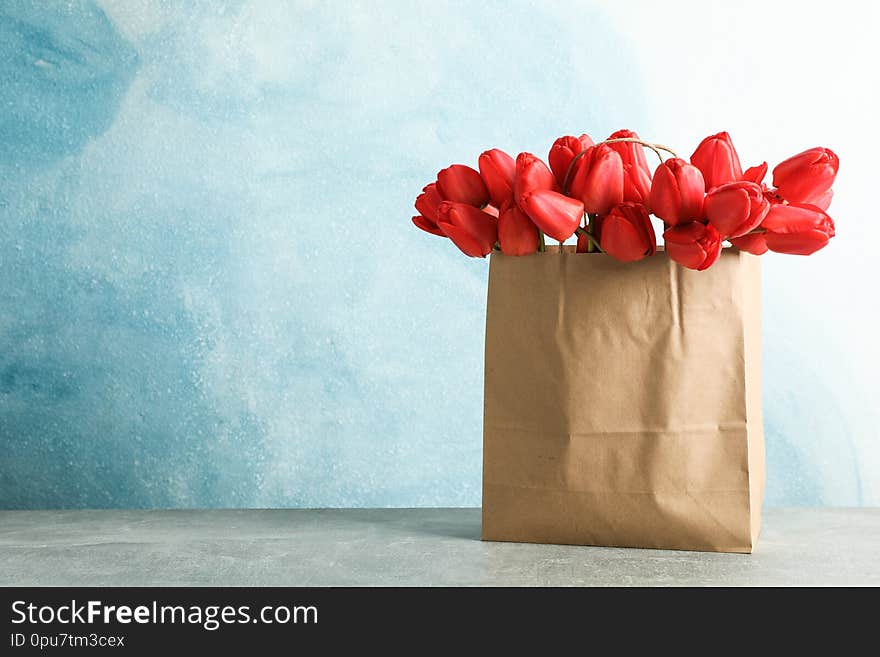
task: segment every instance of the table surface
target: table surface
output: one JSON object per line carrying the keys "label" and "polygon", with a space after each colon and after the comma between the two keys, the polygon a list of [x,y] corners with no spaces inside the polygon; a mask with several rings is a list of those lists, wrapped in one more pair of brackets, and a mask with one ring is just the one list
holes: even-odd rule
{"label": "table surface", "polygon": [[764,527],[757,551],[752,555],[484,542],[480,541],[480,509],[210,510],[166,510],[0,511],[0,586],[84,585],[101,586],[424,586],[449,585],[554,586],[585,585],[880,585],[880,509],[836,509],[768,509],[764,515]]}

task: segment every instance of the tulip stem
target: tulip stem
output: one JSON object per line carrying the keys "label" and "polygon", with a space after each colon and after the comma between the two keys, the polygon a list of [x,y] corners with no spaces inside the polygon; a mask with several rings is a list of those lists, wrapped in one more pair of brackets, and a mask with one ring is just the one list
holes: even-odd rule
{"label": "tulip stem", "polygon": [[582,227],[578,227],[575,232],[576,234],[586,236],[590,242],[588,244],[588,253],[594,251],[602,252],[601,248],[598,241],[591,232],[586,229]]}
{"label": "tulip stem", "polygon": [[592,252],[595,250],[601,251],[598,239],[592,237],[596,232],[598,214],[588,214],[587,229],[592,239],[588,244],[588,252]]}
{"label": "tulip stem", "polygon": [[663,157],[659,150],[666,151],[674,157],[678,157],[676,153],[671,149],[663,145],[656,143],[651,143],[635,138],[622,138],[610,139],[600,142],[582,151],[574,156],[570,163],[562,184],[562,193],[568,195],[568,187],[577,161],[591,148],[605,144],[618,143],[636,143],[648,148],[655,152],[662,163]]}
{"label": "tulip stem", "polygon": [[546,251],[546,247],[544,235],[542,231],[538,230],[539,241],[538,252],[542,253]]}

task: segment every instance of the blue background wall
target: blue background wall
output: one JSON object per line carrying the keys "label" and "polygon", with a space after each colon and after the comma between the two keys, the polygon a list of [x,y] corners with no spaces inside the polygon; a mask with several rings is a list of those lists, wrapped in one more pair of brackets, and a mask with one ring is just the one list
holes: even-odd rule
{"label": "blue background wall", "polygon": [[772,162],[817,143],[837,149],[843,163],[833,210],[840,234],[828,250],[809,259],[770,255],[765,260],[765,406],[770,504],[879,504],[880,486],[878,307],[873,247],[880,241],[873,198],[875,161],[865,134],[878,115],[877,91],[850,62],[877,61],[876,16],[818,13],[795,5],[706,8],[701,4],[526,2],[106,2],[3,2],[0,15],[0,507],[307,506],[479,505],[482,347],[487,262],[465,259],[446,242],[419,232],[409,222],[414,194],[442,167],[493,146],[545,154],[555,135],[584,130],[598,138],[625,126],[689,153],[704,134],[729,129],[747,163]]}

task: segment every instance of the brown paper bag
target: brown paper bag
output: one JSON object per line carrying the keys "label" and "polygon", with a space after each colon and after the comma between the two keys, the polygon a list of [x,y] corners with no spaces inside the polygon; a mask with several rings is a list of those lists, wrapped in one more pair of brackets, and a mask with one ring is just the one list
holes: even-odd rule
{"label": "brown paper bag", "polygon": [[741,552],[752,552],[758,535],[764,484],[764,459],[760,383],[760,270],[758,257],[726,248],[717,264],[704,272],[686,270],[661,252],[638,263],[622,264],[603,254],[578,254],[549,247],[547,252],[523,257],[491,256],[486,330],[482,538],[488,540]]}

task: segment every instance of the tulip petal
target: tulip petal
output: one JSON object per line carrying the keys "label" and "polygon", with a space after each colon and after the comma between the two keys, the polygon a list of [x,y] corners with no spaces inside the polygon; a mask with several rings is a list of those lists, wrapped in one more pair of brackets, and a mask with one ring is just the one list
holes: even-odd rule
{"label": "tulip petal", "polygon": [[768,251],[768,247],[763,233],[750,233],[737,238],[731,238],[730,241],[733,245],[743,251],[756,255],[762,255]]}
{"label": "tulip petal", "polygon": [[705,138],[698,146],[690,158],[691,163],[701,170],[707,191],[717,186],[742,179],[743,175],[739,158],[728,132],[721,132]]}
{"label": "tulip petal", "polygon": [[773,233],[769,232],[765,234],[766,245],[772,251],[792,255],[811,255],[827,245],[829,241],[829,235],[819,230],[814,229],[794,234]]}
{"label": "tulip petal", "polygon": [[623,202],[624,192],[624,176],[623,163],[619,154],[607,146],[600,145],[592,148],[589,153],[582,158],[585,162],[578,168],[579,178],[579,192],[577,196],[582,201],[587,212],[593,214],[606,214],[616,205]]}
{"label": "tulip petal", "polygon": [[441,222],[439,226],[455,245],[466,255],[473,257],[485,257],[492,249],[485,250],[479,243],[466,229],[452,224]]}
{"label": "tulip petal", "polygon": [[777,233],[797,233],[811,230],[817,228],[830,232],[830,236],[834,236],[834,227],[833,220],[822,210],[814,205],[793,203],[791,204],[781,204],[772,206],[762,224],[765,229]]}
{"label": "tulip petal", "polygon": [[574,233],[583,218],[584,206],[580,201],[549,190],[536,190],[524,195],[520,205],[523,210],[542,232],[559,241],[565,241]]}
{"label": "tulip petal", "polygon": [[761,164],[749,168],[743,173],[742,180],[752,182],[760,185],[765,177],[768,170],[768,164],[766,161]]}
{"label": "tulip petal", "polygon": [[811,204],[825,211],[827,211],[831,203],[833,196],[833,190],[830,189],[825,192],[817,196],[806,199],[803,203]]}
{"label": "tulip petal", "polygon": [[436,183],[431,183],[423,188],[422,193],[416,198],[415,207],[420,214],[436,224],[437,219],[437,212],[440,204],[443,200],[438,191]]}
{"label": "tulip petal", "polygon": [[652,183],[650,198],[650,209],[667,224],[674,225],[690,222],[702,218],[705,186],[701,171],[681,158],[671,158],[657,166]]}
{"label": "tulip petal", "polygon": [[483,257],[492,251],[497,240],[497,220],[492,216],[468,204],[453,202],[443,202],[440,207],[438,213],[438,227],[467,255],[474,257]]}
{"label": "tulip petal", "polygon": [[619,261],[624,262],[631,262],[640,260],[647,256],[644,235],[632,224],[621,217],[612,214],[606,217],[603,223],[600,244],[602,250]]}
{"label": "tulip petal", "polygon": [[679,214],[680,219],[693,220],[701,218],[705,193],[705,184],[703,176],[699,169],[691,165],[682,165],[678,173],[678,185],[681,203]]}
{"label": "tulip petal", "polygon": [[463,203],[476,207],[481,207],[490,201],[488,189],[477,171],[465,165],[454,164],[438,172],[436,187],[443,200]]}
{"label": "tulip petal", "polygon": [[503,254],[511,256],[519,256],[532,254],[537,251],[539,244],[538,228],[520,208],[514,205],[509,207],[500,215],[498,223],[498,240]]}
{"label": "tulip petal", "polygon": [[667,253],[670,258],[686,267],[697,270],[705,270],[717,261],[720,256],[722,244],[721,236],[711,224],[705,224],[697,221],[668,228],[664,233],[665,246]]}
{"label": "tulip petal", "polygon": [[696,269],[699,271],[704,271],[713,265],[720,257],[722,250],[722,242],[720,238],[718,240],[710,243],[705,247],[707,255],[702,264]]}
{"label": "tulip petal", "polygon": [[514,189],[515,202],[521,205],[522,198],[527,194],[536,190],[553,190],[557,188],[555,177],[545,163],[533,154],[524,152],[517,155]]}
{"label": "tulip petal", "polygon": [[697,243],[693,243],[685,245],[667,241],[666,246],[666,252],[671,259],[685,267],[690,269],[699,270],[706,259],[707,255],[706,250]]}
{"label": "tulip petal", "polygon": [[744,189],[726,189],[720,188],[716,189],[706,197],[705,206],[706,215],[709,220],[722,235],[732,235],[737,228],[748,221],[750,212],[750,198],[748,192]]}
{"label": "tulip petal", "polygon": [[704,235],[705,226],[696,220],[688,223],[679,225],[666,230],[663,235],[665,241],[683,245],[692,243]]}
{"label": "tulip petal", "polygon": [[654,214],[670,224],[675,224],[678,220],[678,209],[681,197],[675,176],[669,168],[661,164],[656,169],[653,178],[650,199],[650,205]]}
{"label": "tulip petal", "polygon": [[513,158],[505,152],[499,149],[491,149],[481,154],[478,160],[480,174],[488,190],[492,202],[496,207],[500,207],[506,203],[512,201],[516,166]]}
{"label": "tulip petal", "polygon": [[[608,146],[620,155],[624,166],[624,182],[623,201],[648,204],[651,187],[651,171],[648,165],[644,148],[641,144],[634,142],[615,142]],[[639,139],[638,134],[633,131],[624,129],[616,131],[609,136],[608,140],[619,139]]]}
{"label": "tulip petal", "polygon": [[434,235],[446,237],[445,233],[435,224],[423,216],[419,215],[412,217],[412,220],[415,225],[422,230]]}

